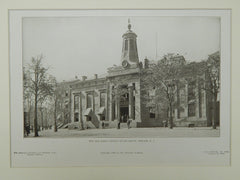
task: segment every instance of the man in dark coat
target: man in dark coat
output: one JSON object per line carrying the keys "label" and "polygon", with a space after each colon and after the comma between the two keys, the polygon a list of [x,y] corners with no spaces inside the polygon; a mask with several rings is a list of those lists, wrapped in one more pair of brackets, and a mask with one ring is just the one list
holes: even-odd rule
{"label": "man in dark coat", "polygon": [[126,119],[127,117],[127,123],[128,128],[129,130],[130,126],[131,121],[128,116],[127,114]]}

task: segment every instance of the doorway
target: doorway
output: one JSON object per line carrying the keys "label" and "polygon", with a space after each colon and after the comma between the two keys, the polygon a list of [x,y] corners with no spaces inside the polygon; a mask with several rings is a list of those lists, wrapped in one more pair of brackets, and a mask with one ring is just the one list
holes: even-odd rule
{"label": "doorway", "polygon": [[126,123],[127,121],[127,117],[129,113],[129,108],[127,107],[120,107],[120,118],[121,116],[120,120],[121,118],[121,123]]}
{"label": "doorway", "polygon": [[74,113],[74,122],[78,122],[79,120],[79,113]]}

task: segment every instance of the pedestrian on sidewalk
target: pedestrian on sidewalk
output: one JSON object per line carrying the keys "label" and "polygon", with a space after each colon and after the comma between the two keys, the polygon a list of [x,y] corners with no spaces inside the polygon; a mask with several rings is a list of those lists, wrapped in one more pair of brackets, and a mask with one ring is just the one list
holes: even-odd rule
{"label": "pedestrian on sidewalk", "polygon": [[105,125],[105,124],[102,120],[102,129],[104,129]]}
{"label": "pedestrian on sidewalk", "polygon": [[123,116],[121,116],[118,120],[117,129],[120,129],[121,120],[123,120]]}
{"label": "pedestrian on sidewalk", "polygon": [[128,129],[130,129],[130,125],[131,121],[128,116],[129,115],[126,116],[127,120],[127,125]]}

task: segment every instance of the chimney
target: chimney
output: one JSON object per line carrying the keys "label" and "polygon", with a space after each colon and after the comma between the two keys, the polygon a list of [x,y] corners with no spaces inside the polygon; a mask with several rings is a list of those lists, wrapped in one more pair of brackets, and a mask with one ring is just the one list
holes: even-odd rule
{"label": "chimney", "polygon": [[87,78],[87,76],[82,76],[82,81],[85,81]]}
{"label": "chimney", "polygon": [[94,74],[94,78],[97,79],[98,79],[98,74]]}
{"label": "chimney", "polygon": [[144,67],[145,69],[149,68],[149,61],[146,57],[144,60]]}

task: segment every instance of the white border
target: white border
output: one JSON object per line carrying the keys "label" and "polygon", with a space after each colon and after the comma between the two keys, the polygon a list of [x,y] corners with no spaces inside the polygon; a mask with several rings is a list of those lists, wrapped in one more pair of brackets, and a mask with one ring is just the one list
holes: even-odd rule
{"label": "white border", "polygon": [[[230,62],[231,58],[230,54],[231,10],[11,10],[9,11],[10,59],[10,68],[11,122],[11,163],[12,167],[55,167],[60,166],[64,167],[69,166],[91,166],[114,165],[229,165],[230,151],[230,70]],[[151,142],[145,143],[116,142],[94,143],[89,143],[89,139],[84,138],[48,139],[38,138],[24,139],[22,124],[23,123],[22,74],[22,17],[73,17],[75,16],[216,16],[221,17],[221,103],[221,109],[220,113],[221,121],[220,138],[153,138]],[[135,152],[139,150],[144,154],[138,155],[103,155],[99,152]],[[40,156],[36,154],[34,155],[21,155],[21,152],[40,152],[45,154]],[[217,154],[211,155],[205,152],[217,152]],[[122,140],[117,137],[116,140]]]}

